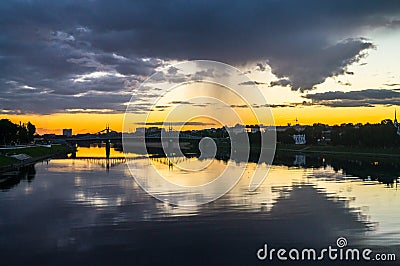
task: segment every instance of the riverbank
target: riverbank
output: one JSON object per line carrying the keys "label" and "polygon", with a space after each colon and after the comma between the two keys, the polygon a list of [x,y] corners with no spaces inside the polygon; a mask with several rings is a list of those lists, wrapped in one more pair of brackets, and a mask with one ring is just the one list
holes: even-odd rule
{"label": "riverbank", "polygon": [[[52,145],[51,147],[37,146],[30,146],[23,148],[20,147],[16,148],[2,149],[0,152],[0,172],[11,171],[19,168],[51,157],[67,153],[71,150],[67,145],[59,145]],[[20,154],[27,155],[27,159],[20,160],[9,155],[13,155],[22,155]]]}
{"label": "riverbank", "polygon": [[340,146],[316,145],[318,146],[310,145],[305,145],[283,144],[277,144],[276,149],[277,152],[281,151],[303,153],[326,154],[347,155],[368,156],[368,157],[372,156],[393,157],[400,157],[400,148],[366,148],[360,147]]}

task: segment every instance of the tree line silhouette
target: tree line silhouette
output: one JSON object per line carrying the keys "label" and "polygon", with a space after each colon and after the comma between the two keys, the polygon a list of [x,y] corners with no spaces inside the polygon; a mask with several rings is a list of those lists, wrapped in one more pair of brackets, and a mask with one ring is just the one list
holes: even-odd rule
{"label": "tree line silhouette", "polygon": [[0,143],[4,145],[15,144],[25,144],[33,141],[34,135],[36,131],[36,126],[29,122],[25,124],[25,123],[16,124],[11,122],[9,119],[0,119]]}
{"label": "tree line silhouette", "polygon": [[331,126],[320,123],[316,123],[311,126],[307,126],[302,130],[297,130],[296,127],[291,127],[282,132],[277,132],[277,140],[282,143],[289,144],[294,144],[293,135],[296,134],[305,134],[306,136],[307,144],[316,144],[341,145],[355,147],[377,147],[382,148],[399,147],[400,143],[400,137],[397,133],[397,129],[391,119],[384,119],[380,123],[372,124],[368,123],[364,124],[359,123],[355,124],[350,123]]}
{"label": "tree line silhouette", "polygon": [[[397,133],[397,129],[392,120],[390,119],[386,119],[374,124],[369,123],[363,124],[359,123],[355,124],[351,123],[343,123],[345,124],[331,126],[323,123],[314,123],[313,125],[303,126],[289,126],[284,130],[277,130],[277,142],[285,144],[296,144],[292,135],[301,134],[305,134],[307,145],[325,145],[374,148],[391,148],[400,146],[400,137]],[[229,135],[225,127],[220,128],[199,130],[195,132],[186,131],[185,133],[195,135],[202,137],[223,138],[229,138]],[[247,134],[249,138],[250,143],[255,146],[261,141],[261,132],[244,132],[240,134]],[[250,128],[252,126],[246,126],[246,128]]]}

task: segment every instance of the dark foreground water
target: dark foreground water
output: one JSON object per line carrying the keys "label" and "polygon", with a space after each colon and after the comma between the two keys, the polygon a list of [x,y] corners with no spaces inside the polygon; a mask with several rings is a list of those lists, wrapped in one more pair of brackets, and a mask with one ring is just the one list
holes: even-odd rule
{"label": "dark foreground water", "polygon": [[[56,159],[36,165],[13,177],[0,177],[0,265],[74,265],[78,264],[103,265],[249,265],[257,264],[272,265],[280,262],[275,256],[273,260],[259,261],[255,253],[266,244],[271,248],[310,248],[321,249],[336,245],[337,237],[345,237],[349,247],[370,248],[375,253],[395,253],[398,261],[382,262],[383,266],[400,262],[400,195],[397,186],[398,161],[371,159],[340,159],[287,154],[278,157],[267,178],[256,192],[248,192],[249,179],[245,176],[231,192],[216,201],[199,207],[187,208],[170,206],[151,197],[135,184],[123,160],[112,160],[108,170],[104,159]],[[174,178],[185,180],[191,177],[175,169],[164,168]],[[102,148],[80,148],[79,157],[98,153]],[[366,261],[335,261],[337,265],[357,264],[364,265]],[[223,166],[226,162],[216,160],[215,167]],[[297,266],[300,261],[286,261]],[[119,156],[118,152],[112,151],[111,156]],[[371,265],[376,265],[378,261],[371,261]],[[240,168],[242,163],[238,162],[236,167]],[[326,258],[323,264],[331,261]]]}

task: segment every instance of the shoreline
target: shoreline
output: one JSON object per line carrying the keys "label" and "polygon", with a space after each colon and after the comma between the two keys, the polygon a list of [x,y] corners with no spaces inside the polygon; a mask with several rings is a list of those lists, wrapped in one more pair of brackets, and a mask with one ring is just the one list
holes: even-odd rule
{"label": "shoreline", "polygon": [[25,153],[20,151],[24,150],[18,147],[16,148],[2,149],[5,151],[11,152],[17,151],[28,155],[32,157],[27,159],[20,161],[14,158],[1,155],[0,154],[0,158],[7,162],[7,161],[11,162],[0,166],[0,174],[3,173],[20,169],[22,167],[30,165],[47,159],[51,158],[55,156],[64,155],[71,151],[68,146],[59,144],[61,145],[54,145],[53,144],[51,148],[47,148],[42,146],[38,146],[26,147]]}
{"label": "shoreline", "polygon": [[[307,154],[322,155],[352,156],[363,157],[379,157],[396,158],[400,157],[400,149],[386,148],[388,149],[380,148],[369,148],[334,146],[321,146],[305,145],[283,144],[277,144],[275,152],[278,153],[283,152]],[[24,153],[32,157],[21,161],[14,158],[0,155],[0,159],[3,159],[3,165],[0,164],[0,174],[6,172],[17,170],[22,167],[30,165],[56,156],[64,155],[71,152],[71,148],[66,145],[59,145],[54,145],[50,148],[40,146],[26,147],[27,152],[20,152],[24,150],[19,147],[7,149],[5,150],[11,153],[18,150],[18,153]]]}

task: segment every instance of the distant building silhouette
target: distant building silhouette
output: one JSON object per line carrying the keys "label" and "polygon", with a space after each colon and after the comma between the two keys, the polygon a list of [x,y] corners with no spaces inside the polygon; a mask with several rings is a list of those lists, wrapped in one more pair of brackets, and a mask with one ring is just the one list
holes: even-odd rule
{"label": "distant building silhouette", "polygon": [[234,134],[234,135],[239,134],[246,132],[246,127],[243,125],[237,124],[233,127],[228,127],[228,132],[230,132]]}
{"label": "distant building silhouette", "polygon": [[394,122],[393,123],[395,127],[397,130],[397,135],[400,135],[400,126],[397,120],[397,113],[395,108]]}
{"label": "distant building silhouette", "polygon": [[144,136],[146,131],[146,128],[144,127],[140,127],[136,128],[136,134],[139,134]]}
{"label": "distant building silhouette", "polygon": [[70,137],[72,136],[72,129],[63,129],[63,136]]}
{"label": "distant building silhouette", "polygon": [[294,140],[296,145],[299,145],[306,144],[306,135],[304,134],[295,134],[294,136],[293,134],[293,138]]}

